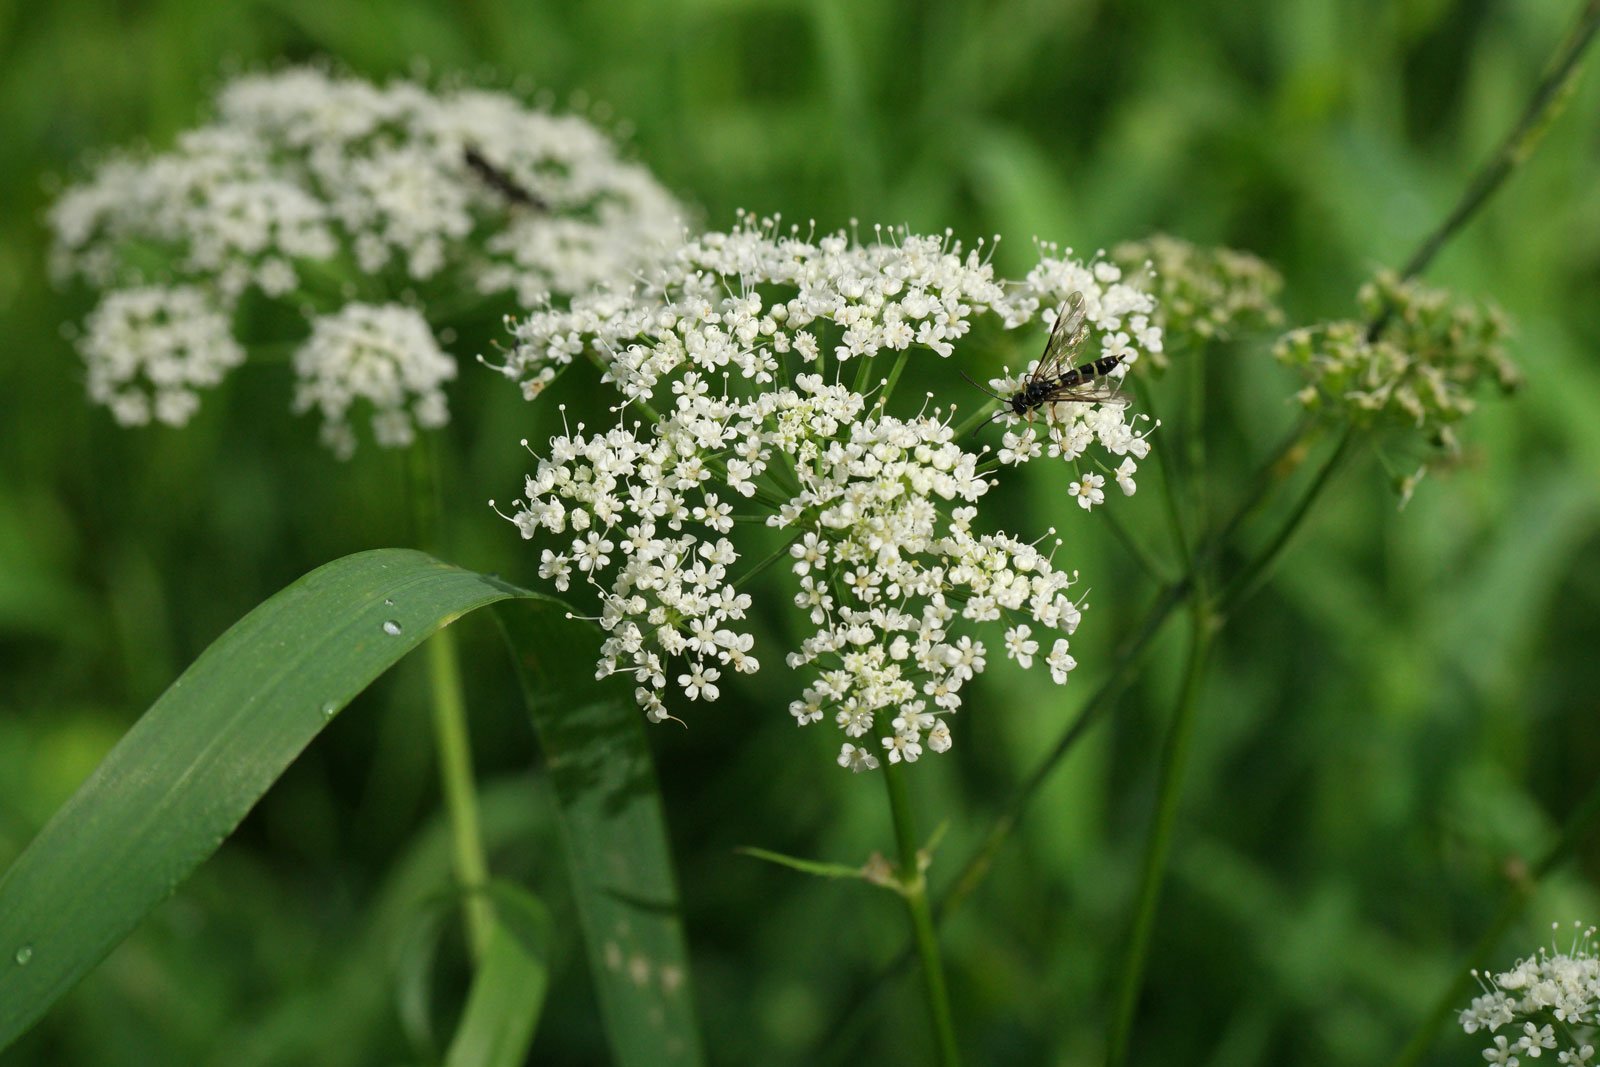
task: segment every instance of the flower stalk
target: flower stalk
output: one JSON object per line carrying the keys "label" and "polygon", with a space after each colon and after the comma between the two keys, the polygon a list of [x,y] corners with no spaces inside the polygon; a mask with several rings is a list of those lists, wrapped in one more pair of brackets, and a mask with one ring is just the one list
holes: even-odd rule
{"label": "flower stalk", "polygon": [[[468,945],[475,962],[481,963],[489,946],[494,920],[492,905],[482,892],[488,884],[489,872],[481,831],[459,655],[453,632],[447,626],[431,636],[425,644],[432,722],[438,752],[441,789],[451,833],[453,866],[460,890],[465,896],[465,921]],[[440,540],[437,465],[430,440],[424,439],[408,451],[407,489],[411,504],[415,539],[425,550],[436,551]]]}
{"label": "flower stalk", "polygon": [[905,782],[903,764],[888,761],[883,768],[899,856],[899,894],[905,903],[924,980],[925,990],[938,1044],[941,1067],[958,1067],[960,1060],[946,980],[920,855],[914,817]]}

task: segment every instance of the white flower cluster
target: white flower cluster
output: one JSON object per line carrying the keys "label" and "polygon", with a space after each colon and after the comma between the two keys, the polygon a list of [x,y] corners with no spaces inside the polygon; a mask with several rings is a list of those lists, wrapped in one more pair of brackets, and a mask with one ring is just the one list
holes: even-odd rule
{"label": "white flower cluster", "polygon": [[[1591,1067],[1596,1061],[1592,1036],[1600,1015],[1600,960],[1596,953],[1596,929],[1578,927],[1566,951],[1555,945],[1519,961],[1508,971],[1490,976],[1473,971],[1486,991],[1458,1016],[1460,1024],[1468,1035],[1483,1030],[1496,1035],[1482,1056],[1491,1064],[1516,1067],[1522,1057],[1537,1059],[1546,1051],[1557,1050],[1556,1062],[1573,1067]],[[1495,1033],[1504,1027],[1514,1027],[1521,1025],[1512,1038]]]}
{"label": "white flower cluster", "polygon": [[[504,369],[532,398],[581,353],[591,356],[622,395],[621,420],[601,433],[569,432],[552,440],[510,518],[527,538],[555,535],[556,547],[543,550],[539,574],[565,592],[576,572],[598,597],[606,639],[597,674],[627,673],[649,719],[665,720],[671,681],[690,700],[715,700],[724,671],[755,672],[744,581],[766,564],[735,570],[744,556],[731,537],[736,519],[757,521],[787,538],[767,561],[788,556],[799,587],[791,596],[811,629],[787,663],[811,679],[789,710],[801,726],[830,718],[845,734],[838,762],[857,771],[950,748],[948,717],[962,706],[961,688],[987,665],[986,646],[972,631],[982,624],[1005,624],[1005,654],[1027,668],[1038,656],[1060,684],[1076,666],[1068,645],[1082,608],[1070,593],[1074,578],[1031,543],[974,529],[978,502],[992,486],[988,447],[967,451],[942,409],[900,417],[887,412],[887,380],[865,394],[836,380],[842,363],[885,353],[898,363],[913,346],[947,356],[981,313],[1017,327],[1070,292],[1083,292],[1097,351],[1137,359],[1135,344],[1160,345],[1148,296],[1121,284],[1113,268],[1047,260],[1021,286],[1002,286],[988,262],[949,239],[889,232],[866,246],[837,233],[816,240],[748,219],[732,232],[703,235],[643,274],[632,289],[614,288],[537,312],[516,327],[517,345]],[[1148,450],[1121,407],[1065,402],[1039,420],[1057,429],[1051,452],[1078,462],[1094,444],[1125,459],[1126,489],[1132,490],[1132,457]],[[1030,427],[1007,433],[1008,463],[1020,463],[1044,451]],[[1084,502],[1105,480],[1089,472],[1079,479]],[[734,516],[738,501],[763,514]]]}
{"label": "white flower cluster", "polygon": [[315,320],[309,340],[295,353],[294,366],[299,381],[293,406],[297,414],[314,408],[323,416],[322,439],[343,459],[355,450],[356,440],[349,423],[349,412],[355,401],[366,401],[373,409],[371,421],[375,442],[384,447],[405,447],[415,439],[415,427],[438,428],[448,421],[447,403],[441,385],[456,376],[456,362],[440,349],[426,320],[414,309],[394,304],[378,306],[351,303],[334,314]]}
{"label": "white flower cluster", "polygon": [[[130,357],[119,353],[113,323],[126,316],[126,292],[171,287],[168,304],[202,299],[217,321],[232,326],[242,299],[253,291],[315,318],[356,299],[379,305],[397,300],[460,312],[464,299],[513,298],[524,306],[567,296],[628,274],[638,260],[681,237],[680,206],[641,166],[621,158],[607,136],[584,119],[533,109],[511,95],[474,88],[433,89],[411,80],[378,85],[311,67],[239,77],[220,89],[212,122],[183,132],[168,151],[114,156],[62,195],[51,210],[54,273],[104,291],[111,313],[90,315],[82,347],[91,381],[117,374]],[[126,424],[154,406],[176,424],[195,408],[195,386],[217,384],[220,375],[191,381],[181,404],[172,390],[126,377],[119,385],[112,410]],[[334,427],[328,438],[347,442],[348,435]]]}
{"label": "white flower cluster", "polygon": [[83,346],[88,368],[88,392],[93,401],[107,406],[122,425],[142,425],[154,418],[173,427],[186,423],[199,404],[197,389],[212,386],[246,357],[242,348],[232,339],[228,317],[216,309],[203,291],[190,286],[164,287],[136,286],[109,293],[90,314]]}

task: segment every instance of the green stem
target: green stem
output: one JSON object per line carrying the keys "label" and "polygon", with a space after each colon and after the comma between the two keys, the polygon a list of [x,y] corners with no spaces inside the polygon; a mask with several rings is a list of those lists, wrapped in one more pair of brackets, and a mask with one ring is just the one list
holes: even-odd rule
{"label": "green stem", "polygon": [[[494,920],[491,902],[480,893],[488,884],[488,866],[481,833],[465,701],[458,651],[452,631],[446,626],[426,641],[426,655],[433,725],[438,752],[441,788],[451,829],[453,862],[460,889],[466,894],[465,915],[468,942],[474,961],[482,961],[489,945]],[[426,550],[437,551],[440,539],[439,480],[430,441],[425,439],[411,448],[408,458],[408,494],[411,499],[415,541]]]}
{"label": "green stem", "polygon": [[1559,110],[1577,72],[1579,62],[1600,28],[1600,0],[1587,0],[1575,24],[1560,46],[1518,120],[1494,154],[1468,185],[1455,207],[1440,225],[1424,241],[1402,270],[1402,277],[1410,278],[1424,271],[1439,252],[1517,168],[1528,159]]}
{"label": "green stem", "polygon": [[[1174,543],[1186,570],[1194,570],[1198,564],[1190,548],[1190,540],[1181,502],[1177,493],[1176,461],[1167,448],[1155,448],[1154,452],[1161,477],[1163,498]],[[1152,407],[1148,389],[1141,380],[1136,384],[1142,406],[1148,410]]]}
{"label": "green stem", "polygon": [[958,1067],[960,1061],[949,998],[924,875],[919,858],[919,845],[902,767],[886,760],[883,769],[898,847],[900,890],[910,918],[915,946],[922,968],[930,1012],[932,1016],[943,1067]]}
{"label": "green stem", "polygon": [[1458,973],[1393,1062],[1391,1067],[1415,1067],[1436,1038],[1438,1031],[1466,1002],[1474,987],[1470,968],[1494,951],[1504,933],[1523,911],[1542,880],[1574,851],[1585,832],[1600,814],[1600,779],[1569,816],[1558,840],[1531,870],[1509,880],[1500,905],[1490,923],[1467,954],[1468,963]]}
{"label": "green stem", "polygon": [[1312,507],[1349,454],[1355,437],[1353,428],[1346,426],[1334,450],[1323,464],[1295,507],[1266,546],[1235,575],[1220,598],[1220,611],[1225,615],[1258,588],[1266,574],[1303,522]]}
{"label": "green stem", "polygon": [[1136,1010],[1181,795],[1181,787],[1192,743],[1196,709],[1216,626],[1201,597],[1196,599],[1190,647],[1183,685],[1161,754],[1157,805],[1141,867],[1139,892],[1115,997],[1107,1062],[1110,1067],[1119,1067],[1127,1061],[1128,1046]]}
{"label": "green stem", "polygon": [[1117,508],[1112,507],[1103,509],[1103,520],[1114,536],[1143,571],[1156,582],[1167,582],[1170,574],[1122,523],[1117,516]]}

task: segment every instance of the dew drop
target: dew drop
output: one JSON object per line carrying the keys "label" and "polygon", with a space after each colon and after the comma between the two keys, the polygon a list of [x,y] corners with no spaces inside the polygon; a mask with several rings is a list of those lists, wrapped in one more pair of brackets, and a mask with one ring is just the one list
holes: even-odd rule
{"label": "dew drop", "polygon": [[391,636],[399,636],[403,631],[403,626],[396,620],[391,619],[386,621],[382,624],[382,631]]}
{"label": "dew drop", "polygon": [[331,719],[338,711],[338,703],[332,700],[322,703],[320,711],[325,719]]}
{"label": "dew drop", "polygon": [[25,944],[17,949],[14,955],[15,962],[19,966],[25,966],[32,960],[34,951],[31,945]]}
{"label": "dew drop", "polygon": [[395,606],[395,601],[391,598],[386,598],[383,602],[385,606],[389,606],[391,607]]}

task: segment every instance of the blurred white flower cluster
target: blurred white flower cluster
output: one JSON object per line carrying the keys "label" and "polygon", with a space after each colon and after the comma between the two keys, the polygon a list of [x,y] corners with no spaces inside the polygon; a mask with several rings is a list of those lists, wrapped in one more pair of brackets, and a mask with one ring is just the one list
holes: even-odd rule
{"label": "blurred white flower cluster", "polygon": [[415,439],[415,427],[436,428],[448,422],[448,410],[442,384],[456,376],[456,362],[440,349],[425,319],[412,308],[393,304],[378,306],[352,303],[313,322],[311,336],[294,356],[294,369],[299,380],[293,405],[296,413],[315,408],[323,414],[322,438],[343,459],[353,453],[357,440],[345,417],[356,399],[365,400],[373,409],[372,428],[377,444],[387,447],[405,447]]}
{"label": "blurred white flower cluster", "polygon": [[[818,238],[746,218],[731,232],[702,235],[642,272],[632,287],[613,287],[537,311],[515,326],[517,344],[503,370],[533,398],[580,355],[592,359],[621,394],[615,423],[591,434],[582,424],[550,441],[510,516],[526,538],[547,538],[539,574],[564,592],[576,578],[593,589],[606,637],[597,675],[627,674],[649,719],[668,719],[672,686],[690,701],[716,699],[723,673],[757,671],[747,581],[770,563],[787,561],[797,584],[792,598],[810,633],[786,661],[810,680],[789,710],[801,726],[830,718],[845,734],[838,762],[857,771],[950,748],[949,715],[961,708],[963,686],[985,668],[988,652],[974,632],[981,623],[1005,627],[1004,654],[1027,668],[1038,657],[1061,684],[1076,664],[1068,648],[1083,605],[1071,594],[1076,575],[1055,565],[1053,554],[1003,532],[979,532],[977,504],[991,488],[998,463],[972,436],[959,437],[945,408],[891,415],[887,399],[912,349],[949,357],[980,315],[1012,328],[1051,314],[1069,291],[1083,293],[1092,340],[1085,353],[1120,353],[1126,365],[1160,344],[1152,297],[1122,283],[1116,267],[1048,258],[1020,284],[1002,284],[985,258],[950,239],[881,230],[866,244],[839,232]],[[1006,435],[1007,463],[1021,463],[1045,451],[1032,436],[1043,426],[1057,457],[1107,468],[1120,456],[1131,493],[1133,460],[1149,448],[1121,406],[1065,403]],[[766,559],[751,566],[733,533],[738,522],[749,523]]]}
{"label": "blurred white flower cluster", "polygon": [[[395,446],[448,417],[439,383],[454,373],[428,325],[493,297],[528,305],[565,297],[627,274],[638,260],[681,238],[680,206],[641,166],[621,158],[609,138],[585,119],[538,110],[505,93],[467,87],[433,89],[412,80],[378,85],[311,67],[238,77],[220,88],[213,121],[181,133],[170,150],[115,155],[61,195],[51,211],[54,274],[104,291],[80,339],[92,396],[124,424],[185,422],[198,406],[198,390],[218,382],[257,338],[239,338],[242,302],[256,294],[310,320],[289,333],[309,338],[293,363],[304,377],[295,406],[323,413],[326,439],[346,453],[353,442],[351,404],[368,400],[378,443]],[[385,335],[381,344],[349,344],[352,331]],[[360,355],[361,368],[339,368],[338,354]]]}
{"label": "blurred white flower cluster", "polygon": [[[1590,1067],[1596,1062],[1593,1032],[1600,1015],[1600,960],[1596,954],[1596,929],[1578,927],[1565,952],[1557,945],[1518,961],[1510,970],[1492,976],[1473,971],[1485,990],[1459,1017],[1460,1024],[1468,1035],[1483,1030],[1495,1035],[1482,1057],[1491,1064],[1515,1067],[1523,1057],[1536,1060],[1546,1051],[1556,1051],[1555,1062],[1572,1067]],[[1509,1027],[1512,1037],[1496,1033]]]}
{"label": "blurred white flower cluster", "polygon": [[[1223,338],[1254,329],[1277,327],[1284,317],[1276,302],[1284,284],[1281,275],[1263,260],[1247,252],[1220,246],[1204,246],[1158,232],[1143,240],[1118,244],[1110,256],[1130,277],[1154,291],[1160,306],[1159,321],[1165,332],[1169,348]],[[1156,370],[1164,370],[1168,362],[1162,353],[1153,353],[1149,364]]]}

